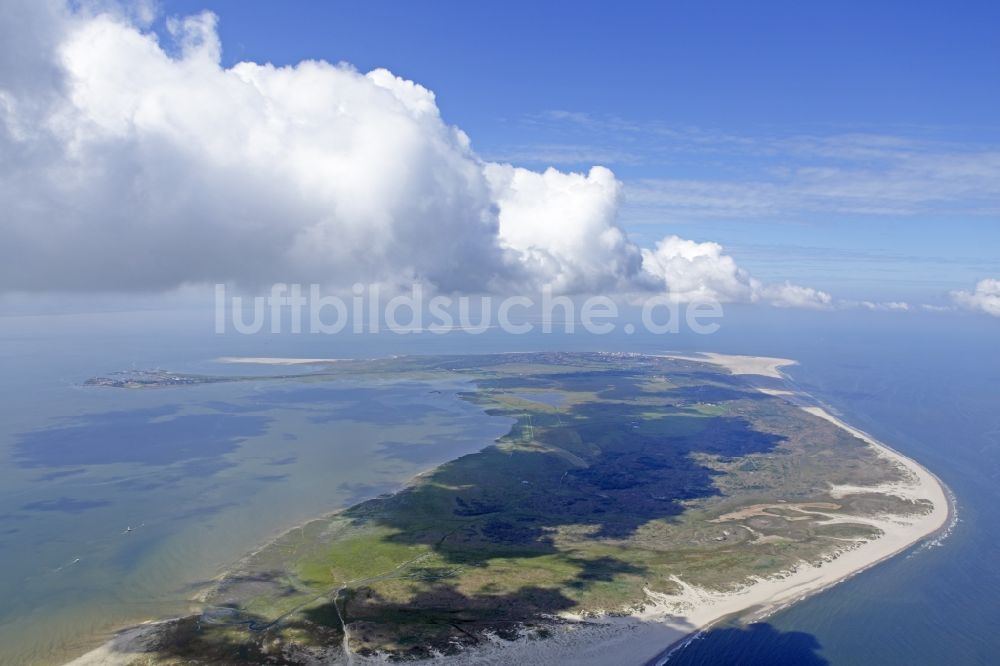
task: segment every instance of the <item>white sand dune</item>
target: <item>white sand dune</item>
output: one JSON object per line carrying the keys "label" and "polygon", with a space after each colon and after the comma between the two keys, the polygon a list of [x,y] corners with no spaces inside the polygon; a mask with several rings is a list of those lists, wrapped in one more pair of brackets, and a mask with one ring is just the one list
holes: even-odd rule
{"label": "white sand dune", "polygon": [[[897,554],[947,528],[952,507],[943,484],[925,468],[863,432],[847,424],[792,390],[760,389],[769,394],[784,397],[811,414],[826,419],[868,443],[879,455],[896,463],[905,473],[905,482],[872,487],[838,486],[830,489],[836,497],[859,493],[890,494],[913,500],[927,500],[934,506],[927,514],[879,518],[867,517],[855,520],[878,528],[883,534],[877,539],[846,544],[842,551],[818,565],[802,561],[793,571],[755,580],[739,589],[728,591],[705,590],[675,579],[682,586],[681,594],[665,594],[646,589],[650,604],[642,611],[627,617],[610,617],[587,621],[573,617],[580,625],[557,633],[555,638],[543,641],[526,640],[496,644],[459,660],[463,664],[497,664],[522,663],[536,665],[572,663],[582,666],[599,666],[605,664],[648,664],[684,638],[730,616],[759,618],[834,585]],[[697,355],[663,355],[670,358],[712,363],[727,368],[732,374],[783,378],[779,368],[797,363],[788,359],[712,354]],[[836,519],[853,520],[842,515]]]}
{"label": "white sand dune", "polygon": [[[849,425],[795,391],[761,389],[792,402],[813,415],[828,420],[869,444],[883,457],[894,462],[904,473],[904,481],[876,487],[838,486],[830,489],[835,497],[861,493],[889,494],[932,503],[932,510],[915,516],[866,517],[857,521],[877,527],[883,533],[878,539],[848,542],[840,552],[819,564],[801,562],[795,569],[770,577],[756,579],[738,589],[726,591],[705,590],[675,578],[682,590],[680,594],[666,594],[646,589],[648,603],[641,612],[587,619],[565,614],[565,624],[554,628],[552,637],[540,640],[529,637],[513,641],[500,640],[457,657],[434,659],[422,663],[475,664],[484,666],[517,663],[541,666],[570,663],[582,666],[602,666],[606,664],[648,664],[676,643],[724,618],[741,615],[750,619],[759,618],[829,587],[899,553],[946,528],[952,506],[943,484],[928,470],[865,433]],[[143,650],[143,633],[155,632],[155,624],[126,631],[106,645],[72,662],[69,666],[125,666]],[[782,378],[780,369],[796,362],[777,358],[706,354],[699,356],[669,355],[665,357],[704,362],[722,366],[734,374]],[[262,359],[266,362],[317,362],[313,359]],[[354,656],[354,664],[382,663]],[[836,515],[838,520],[851,518]]]}
{"label": "white sand dune", "polygon": [[344,359],[318,358],[295,358],[273,357],[220,357],[214,360],[221,363],[239,364],[276,365],[310,365],[336,363]]}
{"label": "white sand dune", "polygon": [[797,361],[782,358],[729,355],[711,352],[704,352],[696,355],[692,354],[665,354],[657,356],[674,359],[709,363],[721,366],[725,368],[735,375],[757,375],[775,378],[783,378],[779,368],[792,365],[798,365]]}

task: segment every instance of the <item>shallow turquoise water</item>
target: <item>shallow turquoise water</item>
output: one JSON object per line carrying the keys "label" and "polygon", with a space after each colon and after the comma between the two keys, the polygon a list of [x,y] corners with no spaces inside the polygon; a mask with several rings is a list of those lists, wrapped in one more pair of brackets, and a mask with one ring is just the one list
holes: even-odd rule
{"label": "shallow turquoise water", "polygon": [[721,332],[713,336],[447,335],[336,337],[288,336],[214,336],[204,313],[134,313],[0,319],[0,568],[0,664],[53,663],[92,644],[96,636],[124,623],[183,612],[193,591],[247,551],[290,526],[354,500],[390,489],[418,470],[488,443],[508,425],[454,398],[454,386],[437,395],[418,385],[307,386],[272,382],[204,386],[146,392],[84,389],[78,385],[90,376],[132,367],[208,372],[263,372],[259,367],[219,366],[210,361],[217,356],[367,357],[403,353],[465,353],[546,349],[643,351],[706,350],[797,358],[792,379],[854,423],[928,466],[956,492],[962,522],[938,548],[921,547],[774,616],[761,626],[714,631],[670,659],[677,664],[990,664],[1000,655],[1000,574],[997,570],[1000,486],[1000,321],[979,317],[845,313],[807,313],[730,309]]}
{"label": "shallow turquoise water", "polygon": [[211,363],[224,350],[196,344],[167,353],[147,340],[105,346],[84,331],[67,338],[64,332],[26,331],[23,337],[6,322],[3,360],[0,499],[0,663],[14,665],[57,663],[92,646],[94,639],[122,625],[189,612],[192,595],[246,553],[298,523],[365,498],[394,489],[414,474],[457,456],[486,446],[510,427],[509,419],[488,416],[455,394],[470,388],[466,383],[341,382],[317,384],[271,381],[202,385],[139,391],[79,386],[88,377],[133,365],[220,373],[241,372],[241,368]]}

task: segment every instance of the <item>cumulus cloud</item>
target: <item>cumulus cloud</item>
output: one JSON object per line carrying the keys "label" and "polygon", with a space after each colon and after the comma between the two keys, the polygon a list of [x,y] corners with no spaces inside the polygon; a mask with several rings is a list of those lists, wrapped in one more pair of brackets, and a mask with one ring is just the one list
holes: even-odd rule
{"label": "cumulus cloud", "polygon": [[250,286],[274,282],[315,282],[345,286],[357,282],[406,283],[416,280],[441,291],[492,292],[549,287],[560,293],[666,291],[679,300],[710,298],[802,307],[827,307],[828,294],[792,284],[765,285],[754,279],[715,243],[698,243],[670,236],[651,250],[637,247],[618,223],[622,186],[611,171],[596,166],[587,173],[539,172],[480,159],[464,132],[442,120],[433,91],[381,68],[364,74],[345,64],[309,61],[283,67],[247,62],[223,67],[214,13],[167,20],[168,44],[149,29],[149,11],[68,9],[63,3],[0,1],[0,208],[0,290],[166,290],[186,284],[234,282]]}
{"label": "cumulus cloud", "polygon": [[983,312],[990,315],[1000,317],[1000,279],[983,279],[978,282],[972,291],[959,290],[951,292],[951,296],[956,305],[963,308],[975,311]]}
{"label": "cumulus cloud", "polygon": [[724,254],[722,246],[712,242],[697,242],[673,236],[669,236],[658,242],[655,249],[643,249],[643,265],[646,271],[662,281],[664,289],[678,300],[714,299],[724,301],[746,301],[755,300],[755,289],[753,280],[747,272],[738,266],[733,258]]}
{"label": "cumulus cloud", "polygon": [[[62,13],[63,35],[50,57],[60,76],[56,89],[38,93],[3,82],[5,98],[14,100],[4,112],[3,205],[9,213],[2,229],[0,283],[12,288],[168,288],[184,282],[306,280],[332,281],[422,279],[443,288],[485,288],[489,280],[508,273],[511,265],[498,246],[496,217],[487,182],[464,134],[441,122],[432,92],[380,69],[363,75],[348,67],[313,61],[283,68],[246,62],[222,69],[214,15],[207,13],[170,23],[180,53],[172,58],[151,34],[112,14],[86,17]],[[42,112],[21,113],[23,103]]]}
{"label": "cumulus cloud", "polygon": [[517,252],[521,263],[534,275],[544,277],[544,281],[558,291],[582,290],[596,292],[627,288],[640,276],[643,259],[639,248],[630,241],[615,221],[620,201],[620,184],[609,169],[594,166],[588,174],[563,173],[551,168],[539,173],[505,164],[486,164],[484,170],[499,209],[499,236],[502,246]]}
{"label": "cumulus cloud", "polygon": [[788,283],[766,285],[738,266],[732,257],[725,254],[722,246],[713,242],[698,242],[670,236],[660,241],[653,250],[642,250],[644,270],[662,281],[663,288],[678,301],[707,300],[726,302],[764,302],[780,307],[800,307],[822,309],[831,306],[832,298],[827,292]]}

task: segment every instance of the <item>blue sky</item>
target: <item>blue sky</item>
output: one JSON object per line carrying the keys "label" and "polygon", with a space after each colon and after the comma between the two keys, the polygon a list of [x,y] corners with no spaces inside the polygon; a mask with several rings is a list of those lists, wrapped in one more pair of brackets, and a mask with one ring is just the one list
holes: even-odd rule
{"label": "blue sky", "polygon": [[996,130],[997,89],[990,83],[1000,62],[995,30],[1000,11],[995,3],[848,2],[826,3],[780,2],[642,2],[620,5],[604,2],[349,2],[245,3],[214,0],[162,1],[166,14],[188,14],[208,7],[220,15],[225,62],[247,59],[285,64],[308,58],[348,61],[365,70],[381,65],[438,91],[443,112],[483,142],[506,138],[500,122],[544,110],[563,109],[734,131],[803,130],[827,126],[860,127],[950,126],[959,133]]}
{"label": "blue sky", "polygon": [[[446,121],[468,132],[479,155],[535,168],[585,169],[594,163],[609,166],[627,186],[622,221],[636,240],[651,242],[667,233],[720,242],[745,266],[762,278],[790,278],[856,298],[941,299],[947,291],[1000,273],[1000,160],[997,156],[1000,134],[1000,41],[996,37],[1000,8],[996,3],[846,2],[647,2],[622,6],[605,3],[354,2],[248,3],[211,0],[161,2],[162,13],[182,15],[208,8],[218,14],[225,65],[241,60],[290,64],[309,58],[350,62],[363,71],[381,66],[432,89]],[[871,186],[857,195],[859,183]]]}
{"label": "blue sky", "polygon": [[998,5],[982,3],[653,2],[619,6],[603,2],[303,2],[2,0],[6,19],[0,26],[0,207],[9,212],[0,226],[0,292],[159,293],[224,283],[252,290],[276,283],[315,282],[343,290],[360,281],[398,288],[414,282],[445,293],[513,293],[550,288],[562,294],[664,293],[681,303],[708,296],[723,302],[811,308],[917,309],[924,304],[1000,314],[1000,161]]}

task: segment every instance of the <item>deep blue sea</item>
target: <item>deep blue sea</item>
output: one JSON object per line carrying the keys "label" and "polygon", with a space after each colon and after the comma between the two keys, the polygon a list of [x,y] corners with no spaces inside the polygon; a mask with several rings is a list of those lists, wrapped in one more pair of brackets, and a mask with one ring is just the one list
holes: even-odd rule
{"label": "deep blue sea", "polygon": [[407,353],[467,353],[534,350],[714,351],[795,358],[801,363],[788,371],[795,382],[858,426],[929,467],[956,493],[960,520],[946,540],[933,547],[921,546],[750,627],[720,626],[671,656],[670,664],[1000,664],[1000,338],[1000,319],[952,314],[842,312],[817,313],[729,307],[721,331],[713,335],[510,335],[497,332],[359,336],[213,335],[211,312],[164,311],[0,317],[0,652],[0,665],[55,664],[83,651],[122,624],[186,612],[195,590],[250,550],[289,527],[360,498],[391,489],[419,470],[487,444],[508,427],[504,419],[486,418],[454,396],[461,386],[441,386],[439,393],[405,383],[315,385],[264,381],[145,391],[83,388],[86,378],[132,367],[222,373],[267,371],[212,362],[218,356],[368,357]]}

